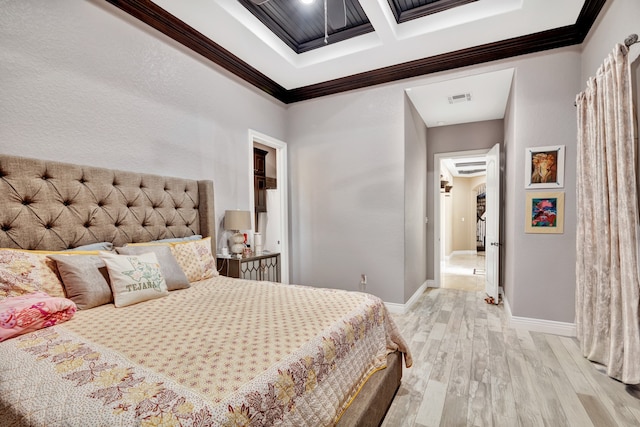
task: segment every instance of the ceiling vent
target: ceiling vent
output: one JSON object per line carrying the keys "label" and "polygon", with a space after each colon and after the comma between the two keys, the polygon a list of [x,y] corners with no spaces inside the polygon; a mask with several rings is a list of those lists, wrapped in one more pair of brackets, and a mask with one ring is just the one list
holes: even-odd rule
{"label": "ceiling vent", "polygon": [[482,168],[484,169],[480,169],[462,170],[458,171],[459,174],[464,175],[480,173],[482,173],[486,172],[486,169]]}
{"label": "ceiling vent", "polygon": [[464,94],[460,94],[449,96],[448,99],[449,103],[452,104],[460,103],[465,102],[471,101],[471,94],[469,93],[462,93]]}
{"label": "ceiling vent", "polygon": [[474,166],[484,166],[486,165],[486,161],[484,160],[480,160],[482,161],[477,161],[459,162],[455,163],[456,168]]}

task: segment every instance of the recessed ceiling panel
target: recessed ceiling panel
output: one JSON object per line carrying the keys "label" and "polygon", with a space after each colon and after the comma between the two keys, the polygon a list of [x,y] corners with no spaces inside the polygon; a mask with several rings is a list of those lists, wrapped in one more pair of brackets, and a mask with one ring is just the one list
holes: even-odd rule
{"label": "recessed ceiling panel", "polygon": [[[300,0],[267,0],[261,3],[257,4],[250,0],[240,0],[238,1],[275,34],[297,53],[304,52],[374,31],[364,11],[357,0],[327,0],[327,13],[325,18],[325,0],[314,0],[310,3],[304,3]],[[330,17],[344,15],[346,19],[346,26],[332,24],[336,21]]]}
{"label": "recessed ceiling panel", "polygon": [[388,0],[389,4],[398,24],[399,23],[422,17],[473,2],[478,0]]}
{"label": "recessed ceiling panel", "polygon": [[[360,17],[367,23],[360,27],[351,20],[346,31],[358,32],[362,26],[368,33],[337,43],[349,36],[329,28],[329,46],[297,54],[313,47],[307,43],[324,46],[324,1],[317,0],[314,22],[319,22],[315,27],[310,23],[303,22],[291,11],[282,11],[286,25],[278,31],[283,35],[285,27],[306,30],[313,28],[319,38],[303,37],[292,31],[288,45],[238,0],[105,0],[259,89],[286,103],[290,103],[385,83],[451,70],[582,43],[607,0],[486,0],[471,2],[401,24],[397,24],[387,0],[361,0],[362,12],[356,3],[349,3],[350,19],[354,17],[353,7],[358,8]],[[467,109],[483,99],[477,90],[471,92],[471,102],[449,104],[447,97],[466,93],[464,88],[456,87],[443,94],[448,105]],[[453,0],[435,0],[434,5],[453,5]],[[269,4],[285,0],[268,0]],[[414,8],[414,2],[405,8]],[[251,9],[265,8],[257,5]],[[447,118],[437,120],[447,123]]]}

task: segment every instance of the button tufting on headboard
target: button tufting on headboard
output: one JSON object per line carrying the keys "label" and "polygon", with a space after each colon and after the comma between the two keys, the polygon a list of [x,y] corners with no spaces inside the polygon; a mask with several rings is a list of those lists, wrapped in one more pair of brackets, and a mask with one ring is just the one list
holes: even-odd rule
{"label": "button tufting on headboard", "polygon": [[120,245],[132,242],[140,242],[169,237],[181,237],[199,234],[213,237],[212,242],[215,251],[215,222],[213,204],[213,184],[209,181],[201,181],[130,172],[4,155],[0,155],[0,246],[26,249],[61,250],[86,244],[107,241]]}

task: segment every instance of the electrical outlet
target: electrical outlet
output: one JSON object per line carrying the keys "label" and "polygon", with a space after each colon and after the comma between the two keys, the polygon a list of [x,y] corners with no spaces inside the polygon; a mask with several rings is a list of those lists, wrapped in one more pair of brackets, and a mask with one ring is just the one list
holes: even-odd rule
{"label": "electrical outlet", "polygon": [[365,291],[367,282],[367,278],[366,274],[361,274],[361,278],[359,286],[359,290],[361,291]]}

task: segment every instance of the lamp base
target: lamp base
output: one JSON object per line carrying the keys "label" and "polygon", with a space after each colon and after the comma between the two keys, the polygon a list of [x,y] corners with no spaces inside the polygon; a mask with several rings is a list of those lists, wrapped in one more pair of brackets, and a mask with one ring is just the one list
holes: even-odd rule
{"label": "lamp base", "polygon": [[229,246],[231,253],[236,254],[242,254],[244,250],[245,245],[244,244],[244,235],[238,232],[235,232],[229,239]]}

